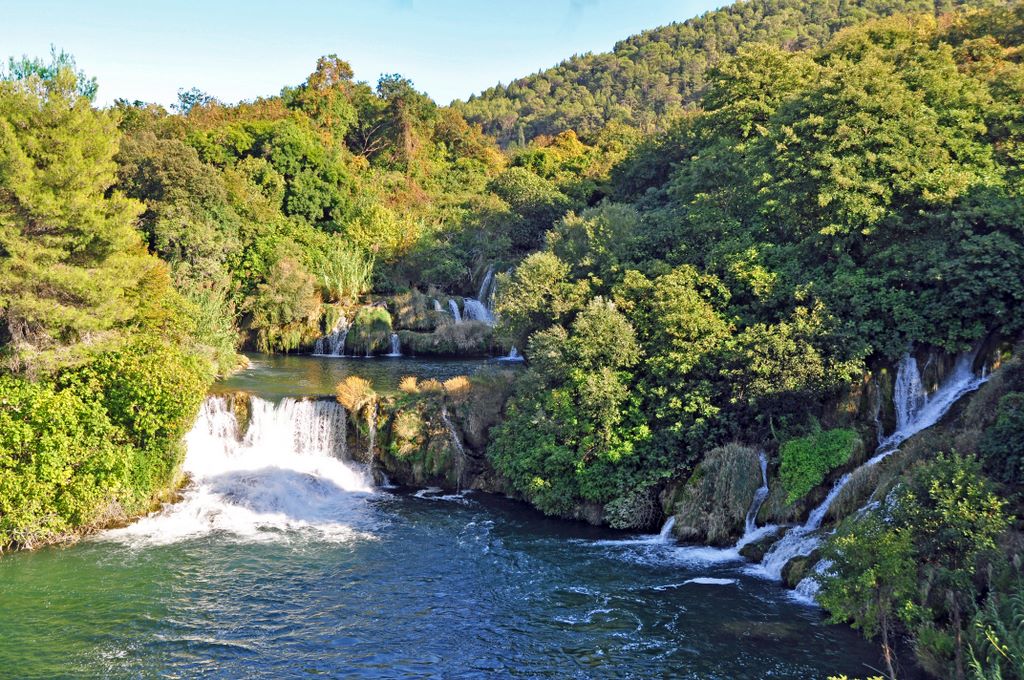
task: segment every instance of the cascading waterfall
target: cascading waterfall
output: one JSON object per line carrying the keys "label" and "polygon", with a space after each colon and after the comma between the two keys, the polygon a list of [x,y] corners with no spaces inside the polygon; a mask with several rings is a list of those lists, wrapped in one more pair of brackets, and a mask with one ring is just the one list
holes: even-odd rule
{"label": "cascading waterfall", "polygon": [[464,315],[466,319],[483,322],[491,326],[495,325],[495,317],[493,311],[493,301],[496,289],[496,283],[493,265],[488,267],[479,287],[476,300],[475,298],[464,298]]}
{"label": "cascading waterfall", "polygon": [[368,415],[368,436],[367,459],[371,461],[375,458],[376,442],[378,423],[378,404],[375,402],[366,408],[370,409]]}
{"label": "cascading waterfall", "polygon": [[253,397],[249,398],[249,427],[243,438],[239,436],[240,429],[230,397],[211,396],[204,401],[196,422],[186,438],[187,451],[182,470],[191,478],[182,500],[127,527],[105,533],[109,539],[155,543],[170,543],[219,531],[249,540],[271,540],[293,531],[311,531],[328,540],[347,540],[357,534],[344,522],[373,490],[365,467],[346,459],[346,411],[335,401],[286,399],[276,403]]}
{"label": "cascading waterfall", "polygon": [[342,317],[331,332],[325,336],[316,340],[312,354],[320,356],[343,356],[349,327],[346,319]]}
{"label": "cascading waterfall", "polygon": [[494,268],[492,264],[486,271],[478,291],[477,299],[480,301],[490,310],[492,306],[495,287]]}
{"label": "cascading waterfall", "polygon": [[465,298],[464,303],[465,318],[482,322],[492,326],[496,323],[492,313],[483,303],[478,300],[470,298]]}
{"label": "cascading waterfall", "polygon": [[392,333],[390,337],[390,353],[385,356],[392,357],[401,357],[400,339],[397,333]]}
{"label": "cascading waterfall", "polygon": [[675,516],[670,516],[663,525],[658,536],[661,542],[670,542],[672,537],[672,531],[676,522]]}
{"label": "cascading waterfall", "polygon": [[[952,371],[935,392],[929,395],[924,386],[916,360],[911,354],[904,355],[899,362],[894,390],[894,405],[896,412],[896,430],[881,440],[875,454],[857,469],[865,469],[874,466],[898,450],[899,446],[910,437],[938,422],[955,402],[964,395],[979,388],[987,379],[987,374],[976,375],[972,369],[977,352],[964,353],[958,358]],[[808,555],[820,545],[821,539],[817,532],[832,503],[853,476],[852,472],[843,475],[830,490],[823,502],[814,509],[804,524],[789,530],[766,554],[759,569],[770,578],[780,580],[783,568],[791,559]],[[812,588],[809,584],[804,590]]]}
{"label": "cascading waterfall", "polygon": [[453,448],[457,454],[459,458],[457,466],[457,489],[461,491],[462,480],[464,476],[467,455],[465,448],[451,419],[446,405],[442,404],[440,412],[441,418],[449,434]]}
{"label": "cascading waterfall", "polygon": [[438,312],[442,312],[443,310],[441,304],[438,299],[433,299],[433,307],[434,311]]}
{"label": "cascading waterfall", "polygon": [[756,491],[750,507],[745,518],[745,528],[744,533],[737,542],[733,549],[737,551],[748,544],[761,538],[777,528],[776,525],[766,525],[759,528],[756,523],[757,516],[769,494],[767,471],[767,458],[765,452],[761,451],[758,455],[762,484]]}
{"label": "cascading waterfall", "polygon": [[448,301],[450,310],[455,323],[461,323],[463,320],[458,304],[453,298]]}

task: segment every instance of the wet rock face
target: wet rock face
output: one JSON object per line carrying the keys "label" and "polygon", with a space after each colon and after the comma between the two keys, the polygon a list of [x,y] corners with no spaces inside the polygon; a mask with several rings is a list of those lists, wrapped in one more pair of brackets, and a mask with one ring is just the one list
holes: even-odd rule
{"label": "wet rock face", "polygon": [[809,555],[797,557],[789,561],[782,569],[782,578],[787,587],[791,588],[795,588],[799,582],[812,573],[814,565],[820,560],[820,552],[816,550]]}
{"label": "wet rock face", "polygon": [[743,532],[746,514],[761,483],[761,475],[758,453],[755,449],[734,444],[711,450],[697,467],[689,480],[675,492],[669,502],[669,511],[676,519],[674,534],[681,540],[720,546],[732,545]]}
{"label": "wet rock face", "polygon": [[747,544],[740,549],[740,555],[749,561],[755,563],[760,563],[763,559],[765,555],[779,539],[784,531],[784,527],[779,527],[778,529],[756,541]]}

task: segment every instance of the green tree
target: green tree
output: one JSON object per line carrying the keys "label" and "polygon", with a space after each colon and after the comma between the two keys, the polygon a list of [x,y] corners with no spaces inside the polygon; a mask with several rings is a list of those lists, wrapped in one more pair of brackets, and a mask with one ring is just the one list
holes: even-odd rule
{"label": "green tree", "polygon": [[80,94],[80,80],[68,65],[58,65],[45,79],[34,70],[24,79],[0,81],[0,254],[0,334],[11,367],[35,370],[69,359],[83,347],[109,338],[133,313],[125,298],[149,262],[134,226],[142,206],[110,188],[115,182],[114,156],[119,141],[114,114],[93,109],[88,99]]}
{"label": "green tree", "polygon": [[847,521],[826,545],[823,556],[829,566],[820,577],[822,582],[818,600],[829,612],[833,622],[849,622],[870,638],[880,636],[888,678],[897,678],[894,647],[899,624],[913,622],[917,616],[914,600],[917,588],[916,562],[910,530],[892,526],[885,516],[886,509],[878,509]]}
{"label": "green tree", "polygon": [[572,282],[569,277],[569,266],[549,252],[537,252],[523,260],[512,275],[499,275],[498,292],[495,308],[500,320],[500,331],[520,345],[535,332],[556,323],[566,322],[583,306],[588,294],[587,282]]}

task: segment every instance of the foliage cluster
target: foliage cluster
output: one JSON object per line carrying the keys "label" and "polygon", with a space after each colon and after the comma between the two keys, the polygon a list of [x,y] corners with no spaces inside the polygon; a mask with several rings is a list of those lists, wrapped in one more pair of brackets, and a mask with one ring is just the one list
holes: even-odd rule
{"label": "foliage cluster", "polygon": [[809,491],[823,482],[828,473],[848,462],[858,441],[856,432],[849,429],[820,430],[803,437],[791,439],[783,443],[780,449],[780,478],[788,494],[788,501],[792,502],[805,496]]}

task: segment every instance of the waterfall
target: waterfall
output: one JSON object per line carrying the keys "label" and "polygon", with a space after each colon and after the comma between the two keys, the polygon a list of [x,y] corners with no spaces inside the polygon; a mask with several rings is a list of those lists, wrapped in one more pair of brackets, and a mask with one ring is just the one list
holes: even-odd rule
{"label": "waterfall", "polygon": [[762,485],[756,490],[754,498],[745,518],[745,529],[744,534],[737,544],[737,548],[741,547],[750,542],[755,534],[764,534],[764,528],[759,530],[756,524],[757,516],[764,502],[768,498],[769,492],[767,473],[767,458],[765,453],[762,451],[758,454]]}
{"label": "waterfall", "polygon": [[[874,466],[898,450],[899,445],[914,435],[938,422],[955,402],[964,395],[979,388],[987,379],[986,374],[974,375],[972,368],[977,351],[963,354],[958,358],[952,371],[934,393],[929,395],[923,385],[916,360],[909,353],[900,360],[894,388],[894,404],[896,411],[896,430],[881,440],[875,454],[857,469],[865,469]],[[852,477],[853,473],[846,473],[836,482],[823,501],[813,510],[804,524],[789,530],[766,554],[760,565],[762,572],[771,578],[780,580],[783,567],[793,558],[808,555],[820,545],[821,539],[817,532],[833,502]]]}
{"label": "waterfall", "polygon": [[492,326],[496,323],[493,314],[481,301],[470,298],[464,300],[464,309],[466,318],[470,320],[480,321]]}
{"label": "waterfall", "polygon": [[458,303],[453,299],[449,299],[449,307],[455,323],[461,323],[463,319],[459,309]]}
{"label": "waterfall", "polygon": [[399,337],[397,333],[392,333],[390,337],[390,353],[385,356],[392,357],[401,357],[400,341]]}
{"label": "waterfall", "polygon": [[349,327],[346,319],[342,317],[330,333],[318,339],[314,344],[313,355],[324,356],[344,356],[345,343]]}
{"label": "waterfall", "polygon": [[433,299],[433,307],[434,311],[438,312],[442,312],[443,310],[441,304],[438,299]]}
{"label": "waterfall", "polygon": [[525,360],[514,345],[510,350],[508,355],[500,358],[501,361],[520,362]]}
{"label": "waterfall", "polygon": [[465,469],[465,464],[467,455],[463,444],[459,436],[451,419],[446,405],[442,404],[440,412],[442,421],[448,432],[454,449],[459,458],[458,465],[458,471],[457,488],[460,492]]}
{"label": "waterfall", "polygon": [[672,540],[672,530],[676,522],[675,516],[670,516],[663,525],[659,533],[658,537],[661,541],[667,543]]}
{"label": "waterfall", "polygon": [[124,528],[105,532],[104,538],[149,543],[171,543],[217,532],[230,534],[246,540],[279,540],[296,531],[310,532],[325,540],[349,540],[357,533],[344,522],[364,502],[365,494],[373,491],[365,467],[348,460],[346,445],[346,411],[334,401],[286,399],[276,403],[254,397],[248,398],[249,426],[243,437],[230,397],[210,396],[204,401],[193,429],[186,436],[187,451],[182,470],[191,478],[181,501]]}
{"label": "waterfall", "polygon": [[477,299],[480,301],[490,310],[492,306],[495,289],[494,282],[494,268],[492,264],[487,270],[478,291]]}
{"label": "waterfall", "polygon": [[368,414],[368,436],[367,459],[373,461],[375,454],[378,423],[378,405],[375,400],[368,408],[371,409]]}

